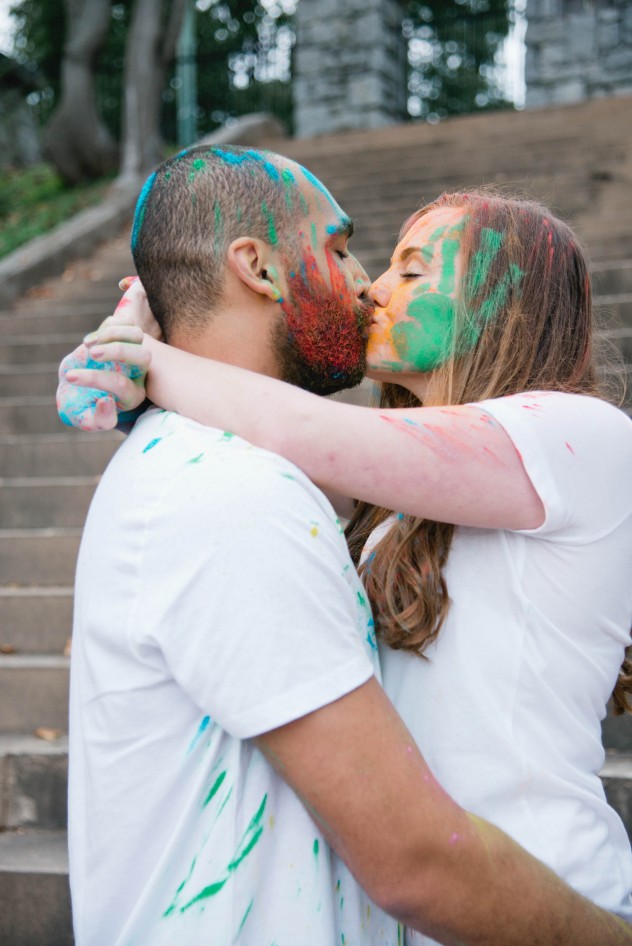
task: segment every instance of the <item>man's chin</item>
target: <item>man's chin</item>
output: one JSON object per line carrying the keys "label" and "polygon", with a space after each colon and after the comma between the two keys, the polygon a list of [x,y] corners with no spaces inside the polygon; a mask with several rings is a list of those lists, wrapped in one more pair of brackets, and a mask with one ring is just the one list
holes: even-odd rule
{"label": "man's chin", "polygon": [[318,368],[314,366],[293,364],[290,370],[286,370],[283,377],[285,381],[299,387],[308,392],[321,396],[326,396],[356,387],[361,383],[364,378],[366,364],[364,360],[352,369],[348,368],[342,371],[334,367]]}

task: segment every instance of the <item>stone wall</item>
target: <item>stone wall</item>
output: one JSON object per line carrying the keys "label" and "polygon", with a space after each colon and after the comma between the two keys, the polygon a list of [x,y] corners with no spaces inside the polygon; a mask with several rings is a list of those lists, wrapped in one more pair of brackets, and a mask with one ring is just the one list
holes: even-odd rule
{"label": "stone wall", "polygon": [[406,119],[406,46],[402,34],[402,4],[396,0],[300,0],[297,12],[297,40],[295,52],[293,93],[295,106],[296,136],[304,137],[350,129],[375,128]]}
{"label": "stone wall", "polygon": [[632,3],[628,0],[527,0],[526,11],[527,20],[525,77],[526,81],[526,107],[532,107],[573,103],[596,97],[632,94]]}

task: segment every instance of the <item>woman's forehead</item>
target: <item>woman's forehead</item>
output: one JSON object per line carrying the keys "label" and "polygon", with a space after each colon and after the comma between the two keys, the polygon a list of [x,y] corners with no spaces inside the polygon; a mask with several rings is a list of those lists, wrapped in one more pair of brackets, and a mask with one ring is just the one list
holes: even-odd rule
{"label": "woman's forehead", "polygon": [[419,217],[408,230],[397,246],[396,252],[415,246],[424,246],[434,240],[442,239],[446,236],[454,237],[456,228],[461,229],[461,224],[465,215],[465,209],[461,207],[438,207]]}

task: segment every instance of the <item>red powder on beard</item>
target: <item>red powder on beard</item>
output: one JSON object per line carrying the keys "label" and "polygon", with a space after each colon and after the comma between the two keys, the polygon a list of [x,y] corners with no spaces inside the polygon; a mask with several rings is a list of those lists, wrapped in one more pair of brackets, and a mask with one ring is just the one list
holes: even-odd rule
{"label": "red powder on beard", "polygon": [[310,366],[327,372],[331,377],[352,372],[364,359],[366,342],[364,336],[368,321],[368,314],[347,285],[344,277],[327,250],[327,259],[331,285],[327,284],[310,249],[303,254],[301,272],[295,274],[290,283],[290,299],[280,304],[286,315],[287,327],[300,354]]}

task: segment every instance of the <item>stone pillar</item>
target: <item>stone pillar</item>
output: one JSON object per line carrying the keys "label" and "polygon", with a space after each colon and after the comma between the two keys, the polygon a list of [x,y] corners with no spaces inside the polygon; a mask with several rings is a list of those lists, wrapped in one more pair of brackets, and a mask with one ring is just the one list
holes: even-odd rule
{"label": "stone pillar", "polygon": [[536,107],[571,103],[602,96],[632,94],[632,6],[628,0],[527,0],[526,9],[527,22],[525,75],[526,87],[526,107]]}
{"label": "stone pillar", "polygon": [[297,10],[297,38],[295,50],[293,86],[296,136],[304,137],[350,129],[375,128],[406,120],[406,45],[402,35],[403,6],[400,0],[300,0]]}

